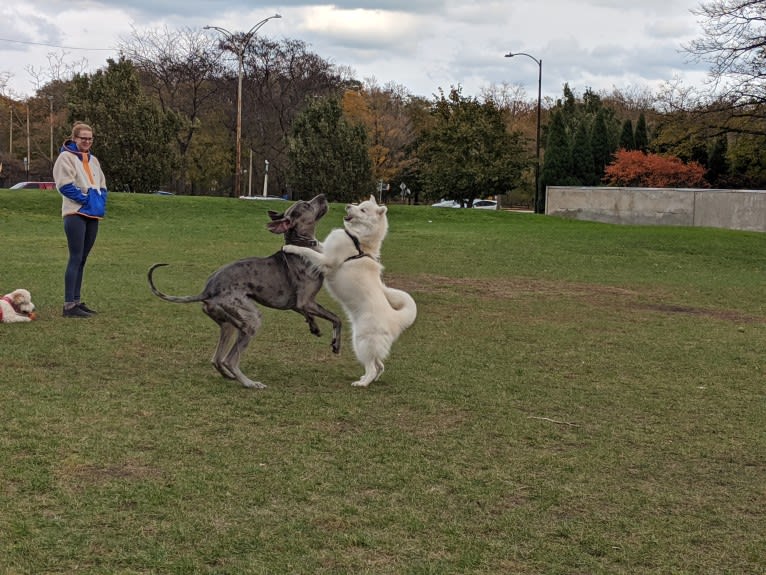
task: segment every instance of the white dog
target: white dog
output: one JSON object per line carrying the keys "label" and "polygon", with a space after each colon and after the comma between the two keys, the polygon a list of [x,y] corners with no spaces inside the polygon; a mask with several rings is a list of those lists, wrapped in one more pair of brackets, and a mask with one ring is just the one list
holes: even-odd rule
{"label": "white dog", "polygon": [[31,300],[31,295],[29,291],[25,289],[17,289],[12,292],[3,296],[0,300],[0,322],[7,323],[28,322],[35,319],[35,306]]}
{"label": "white dog", "polygon": [[365,387],[380,377],[384,370],[383,362],[388,356],[391,346],[401,333],[415,321],[417,313],[415,301],[408,293],[385,286],[381,276],[383,268],[379,261],[381,245],[388,229],[387,208],[376,203],[372,195],[369,200],[356,205],[347,205],[343,228],[332,230],[321,246],[321,253],[309,248],[292,245],[283,246],[284,251],[302,256],[324,274],[324,284],[330,293],[343,307],[352,325],[353,348],[357,358],[365,369],[365,374],[351,385]]}

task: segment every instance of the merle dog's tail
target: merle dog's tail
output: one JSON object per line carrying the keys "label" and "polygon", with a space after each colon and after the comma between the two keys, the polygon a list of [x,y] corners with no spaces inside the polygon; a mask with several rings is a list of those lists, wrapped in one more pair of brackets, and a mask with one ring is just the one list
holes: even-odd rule
{"label": "merle dog's tail", "polygon": [[151,266],[148,271],[148,282],[152,292],[157,296],[166,301],[177,303],[187,303],[204,301],[207,297],[203,294],[201,294],[190,296],[173,296],[165,294],[156,288],[153,282],[153,273],[156,268],[170,265],[165,263],[158,263]]}

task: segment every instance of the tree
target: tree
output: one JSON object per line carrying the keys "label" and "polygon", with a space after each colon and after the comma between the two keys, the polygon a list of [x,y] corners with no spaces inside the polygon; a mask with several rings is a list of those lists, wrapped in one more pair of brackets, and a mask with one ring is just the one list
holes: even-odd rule
{"label": "tree", "polygon": [[612,186],[643,187],[661,188],[672,187],[708,187],[704,178],[705,168],[696,162],[685,163],[677,157],[661,156],[657,154],[645,154],[639,151],[617,150],[614,162],[607,167],[605,173],[605,184]]}
{"label": "tree", "polygon": [[463,96],[459,87],[452,89],[447,97],[442,92],[431,104],[427,121],[417,143],[418,170],[426,196],[432,199],[445,197],[462,202],[467,199],[470,205],[475,198],[491,195],[499,195],[507,193],[516,185],[526,164],[523,139],[519,133],[510,133],[506,130],[503,112],[491,101],[481,102],[477,99]]}
{"label": "tree", "polygon": [[590,132],[585,122],[580,122],[575,133],[572,151],[572,159],[573,173],[579,185],[589,186],[598,184],[599,180],[595,173],[593,156],[591,142]]}
{"label": "tree", "polygon": [[[291,130],[296,119],[305,111],[308,101],[318,99],[339,99],[343,93],[345,85],[351,81],[347,70],[335,65],[311,51],[306,43],[300,40],[284,39],[278,42],[260,35],[249,45],[246,55],[243,88],[243,149],[252,149],[258,167],[263,166],[265,160],[269,160],[269,184],[283,193],[287,191],[288,181]],[[229,93],[234,95],[236,90],[232,84]]]}
{"label": "tree", "polygon": [[74,78],[68,93],[69,105],[69,122],[84,121],[93,126],[96,138],[94,150],[105,169],[110,189],[147,192],[160,186],[170,178],[174,154],[170,144],[179,126],[175,115],[163,112],[142,94],[136,71],[131,62],[124,59],[116,61],[109,58],[107,68],[92,75],[81,75]]}
{"label": "tree", "polygon": [[289,159],[287,180],[295,199],[306,199],[323,192],[330,201],[351,202],[370,195],[375,190],[367,148],[366,132],[362,125],[350,123],[344,119],[340,103],[336,98],[319,98],[311,102],[304,112],[295,119],[290,138]]}
{"label": "tree", "polygon": [[569,143],[569,139],[564,122],[564,115],[560,109],[555,109],[552,114],[549,127],[541,176],[541,189],[543,197],[542,202],[544,206],[545,187],[553,185],[578,185],[573,173],[572,150]]}
{"label": "tree", "polygon": [[631,151],[636,149],[635,140],[633,129],[632,121],[628,118],[623,123],[622,129],[619,142],[618,148]]}
{"label": "tree", "polygon": [[635,129],[635,134],[634,139],[635,149],[643,152],[647,152],[649,147],[649,140],[645,114],[641,112],[637,121]]}
{"label": "tree", "polygon": [[205,155],[195,154],[193,146],[195,137],[199,137],[201,125],[218,103],[215,97],[220,86],[211,80],[220,71],[218,43],[210,36],[199,31],[186,28],[175,30],[161,28],[139,32],[134,29],[130,38],[120,43],[120,50],[137,68],[142,85],[154,99],[165,113],[174,113],[178,119],[179,128],[173,139],[175,143],[179,169],[173,176],[172,188],[178,193],[193,192],[199,187],[209,189],[211,180],[223,178],[230,171],[225,168],[229,163],[211,152],[211,146],[205,146]]}
{"label": "tree", "polygon": [[407,154],[415,139],[414,127],[409,112],[410,97],[403,87],[390,84],[383,89],[369,80],[361,88],[345,90],[342,103],[345,116],[353,122],[360,123],[365,126],[373,172],[375,181],[390,182],[398,177],[400,181],[414,160]]}
{"label": "tree", "polygon": [[729,162],[727,157],[728,147],[728,141],[725,135],[715,139],[711,148],[707,163],[707,171],[705,176],[708,182],[713,186],[720,186],[724,184],[729,173]]}
{"label": "tree", "polygon": [[613,150],[611,146],[608,130],[606,109],[601,108],[596,115],[593,123],[591,137],[591,145],[594,162],[594,171],[599,180],[602,178],[606,166],[611,162]]}
{"label": "tree", "polygon": [[692,11],[701,19],[702,36],[684,47],[695,59],[709,63],[713,89],[735,109],[748,110],[754,103],[766,104],[766,80],[764,76],[764,66],[766,62],[766,29],[763,24],[766,17],[766,0],[712,0],[701,3],[699,10]]}

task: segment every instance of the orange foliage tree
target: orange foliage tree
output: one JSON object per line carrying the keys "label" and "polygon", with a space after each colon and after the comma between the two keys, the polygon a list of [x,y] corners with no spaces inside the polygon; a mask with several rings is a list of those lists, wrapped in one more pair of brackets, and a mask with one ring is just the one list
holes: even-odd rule
{"label": "orange foliage tree", "polygon": [[666,188],[671,187],[708,187],[708,183],[704,180],[705,168],[696,161],[685,163],[677,157],[646,153],[621,149],[616,152],[614,161],[606,167],[603,180],[606,185],[616,186]]}

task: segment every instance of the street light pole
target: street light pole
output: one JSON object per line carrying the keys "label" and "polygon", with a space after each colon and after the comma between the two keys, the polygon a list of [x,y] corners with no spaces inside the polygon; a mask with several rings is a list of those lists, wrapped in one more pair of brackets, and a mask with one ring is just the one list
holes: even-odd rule
{"label": "street light pole", "polygon": [[514,53],[510,52],[504,56],[510,58],[516,56],[526,56],[538,64],[538,86],[536,140],[536,153],[535,184],[534,207],[535,213],[545,213],[545,199],[540,187],[540,151],[541,117],[541,91],[542,69],[542,60],[534,57],[526,53]]}
{"label": "street light pole", "polygon": [[263,189],[263,197],[267,197],[268,193],[268,179],[269,161],[265,160],[264,180]]}
{"label": "street light pole", "polygon": [[25,161],[26,181],[29,181],[29,171],[31,159],[31,152],[30,129],[30,117],[29,102],[27,99],[26,108],[26,134],[27,156],[25,157]]}
{"label": "street light pole", "polygon": [[275,18],[282,18],[279,13],[259,21],[247,33],[233,33],[224,28],[216,26],[204,26],[206,30],[210,29],[218,31],[224,38],[221,47],[234,53],[238,59],[238,79],[237,102],[236,131],[236,141],[235,145],[236,151],[233,197],[238,197],[241,192],[240,188],[241,176],[241,148],[242,116],[242,87],[244,67],[244,58],[247,47],[258,30],[268,21]]}

